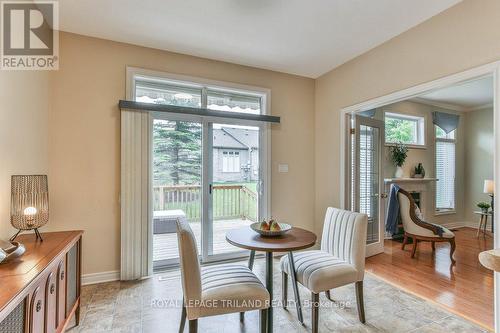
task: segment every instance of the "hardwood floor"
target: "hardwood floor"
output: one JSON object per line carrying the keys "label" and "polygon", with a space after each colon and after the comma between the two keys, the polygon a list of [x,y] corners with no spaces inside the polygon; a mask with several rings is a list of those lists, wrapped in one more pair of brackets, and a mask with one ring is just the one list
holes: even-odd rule
{"label": "hardwood floor", "polygon": [[465,317],[488,329],[493,330],[494,320],[493,273],[481,265],[478,260],[478,253],[493,248],[493,239],[490,233],[487,237],[480,236],[476,238],[477,229],[469,228],[462,228],[454,230],[456,237],[456,251],[454,257],[457,263],[452,267],[449,255],[449,244],[443,243],[436,243],[436,253],[432,253],[431,244],[424,242],[418,244],[418,249],[415,259],[410,259],[411,246],[407,246],[405,250],[401,250],[401,243],[386,239],[384,253],[368,258],[366,262],[366,270],[390,283],[445,307],[450,311]]}

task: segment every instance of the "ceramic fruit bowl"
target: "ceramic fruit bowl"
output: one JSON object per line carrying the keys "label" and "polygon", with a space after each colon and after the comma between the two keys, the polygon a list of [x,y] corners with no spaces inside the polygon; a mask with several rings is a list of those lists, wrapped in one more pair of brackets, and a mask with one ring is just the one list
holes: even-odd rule
{"label": "ceramic fruit bowl", "polygon": [[23,255],[25,251],[25,249],[24,245],[18,242],[8,242],[2,241],[0,244],[1,245],[0,250],[0,263],[19,257]]}
{"label": "ceramic fruit bowl", "polygon": [[278,229],[276,231],[276,228],[270,228],[275,230],[268,230],[262,229],[262,224],[261,222],[257,222],[250,225],[251,229],[253,230],[262,236],[267,237],[275,237],[283,235],[292,229],[292,228],[291,224],[274,222],[278,225]]}

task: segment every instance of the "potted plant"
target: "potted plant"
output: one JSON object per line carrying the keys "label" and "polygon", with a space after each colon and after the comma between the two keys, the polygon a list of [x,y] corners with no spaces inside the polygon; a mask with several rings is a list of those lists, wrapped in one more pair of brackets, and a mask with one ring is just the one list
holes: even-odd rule
{"label": "potted plant", "polygon": [[418,163],[418,164],[415,168],[414,178],[424,178],[425,176],[425,170],[422,164],[423,163]]}
{"label": "potted plant", "polygon": [[408,147],[404,144],[401,141],[390,148],[390,152],[392,160],[396,167],[396,171],[395,176],[397,178],[402,178],[404,174],[402,167],[407,157]]}
{"label": "potted plant", "polygon": [[491,207],[490,204],[489,204],[485,202],[479,202],[477,205],[477,207],[479,207],[483,213],[488,213],[489,208]]}

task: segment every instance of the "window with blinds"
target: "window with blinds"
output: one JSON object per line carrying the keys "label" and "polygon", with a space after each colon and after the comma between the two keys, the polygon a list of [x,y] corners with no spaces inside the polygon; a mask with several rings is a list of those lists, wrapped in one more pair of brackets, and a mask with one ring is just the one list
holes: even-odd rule
{"label": "window with blinds", "polygon": [[456,144],[454,131],[446,135],[443,130],[436,126],[436,161],[436,178],[438,179],[436,186],[435,206],[437,212],[455,211],[455,156]]}
{"label": "window with blinds", "polygon": [[239,152],[231,151],[224,151],[223,154],[223,163],[222,172],[227,173],[232,172],[230,173],[240,172],[240,159]]}

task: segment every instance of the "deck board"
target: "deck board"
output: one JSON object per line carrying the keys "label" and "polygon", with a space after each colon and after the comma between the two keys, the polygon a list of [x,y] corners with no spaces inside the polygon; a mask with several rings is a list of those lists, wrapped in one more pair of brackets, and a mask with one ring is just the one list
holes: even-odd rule
{"label": "deck board", "polygon": [[[241,250],[229,244],[225,239],[227,231],[241,227],[250,225],[252,222],[251,220],[235,219],[229,220],[218,220],[214,222],[213,250],[214,254],[221,254]],[[172,259],[178,258],[177,233],[167,233],[165,234],[157,234],[153,235],[153,261]],[[201,252],[200,246],[201,238],[201,222],[191,222],[190,224],[197,241],[199,254]]]}

